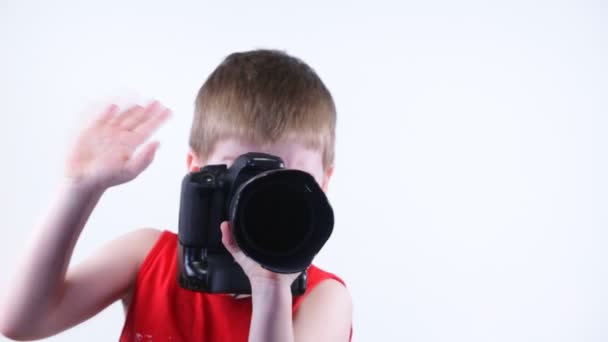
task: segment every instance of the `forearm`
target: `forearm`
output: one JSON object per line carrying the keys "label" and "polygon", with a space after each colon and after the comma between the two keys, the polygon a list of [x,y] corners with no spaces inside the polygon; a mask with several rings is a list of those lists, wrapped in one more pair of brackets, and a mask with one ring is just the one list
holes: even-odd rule
{"label": "forearm", "polygon": [[269,281],[264,282],[252,282],[252,301],[253,307],[249,338],[249,342],[256,342],[260,341],[269,342],[289,342],[294,341],[294,336],[292,314],[292,298],[291,289],[288,283],[280,283]]}
{"label": "forearm", "polygon": [[0,306],[0,322],[4,328],[16,328],[23,324],[34,324],[41,317],[60,299],[66,273],[75,244],[93,209],[104,191],[89,186],[79,185],[73,182],[65,180],[60,183],[49,208],[41,217],[32,233],[13,273],[3,301]]}

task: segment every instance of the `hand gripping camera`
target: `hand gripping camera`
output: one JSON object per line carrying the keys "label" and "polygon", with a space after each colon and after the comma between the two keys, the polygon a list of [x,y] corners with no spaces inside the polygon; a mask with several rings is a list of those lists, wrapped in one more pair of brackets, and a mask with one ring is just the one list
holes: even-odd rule
{"label": "hand gripping camera", "polygon": [[229,221],[235,241],[245,254],[265,268],[276,273],[301,273],[291,286],[293,295],[302,294],[306,288],[306,270],[332,233],[334,221],[333,211],[324,193],[311,174],[299,170],[285,169],[283,161],[278,157],[261,153],[248,153],[238,157],[229,169],[225,164],[204,166],[199,172],[192,172],[183,177],[179,218],[178,251],[178,282],[184,288],[200,292],[246,294],[251,293],[250,283],[246,275],[222,244],[220,226],[222,221]]}

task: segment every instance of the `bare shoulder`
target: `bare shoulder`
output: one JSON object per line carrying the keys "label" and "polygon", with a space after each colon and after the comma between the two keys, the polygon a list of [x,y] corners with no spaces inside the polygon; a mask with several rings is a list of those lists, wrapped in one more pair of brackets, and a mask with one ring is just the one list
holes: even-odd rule
{"label": "bare shoulder", "polygon": [[151,228],[140,228],[122,235],[106,243],[81,263],[72,268],[68,272],[68,281],[72,278],[78,281],[82,280],[93,279],[93,274],[109,274],[120,275],[121,277],[112,277],[114,281],[120,280],[123,282],[126,280],[132,281],[141,263],[160,236],[161,231]]}
{"label": "bare shoulder", "polygon": [[117,259],[117,258],[121,259],[123,264],[129,265],[128,267],[136,272],[143,261],[162,233],[160,230],[153,228],[139,228],[117,237],[105,244],[97,253],[100,258]]}
{"label": "bare shoulder", "polygon": [[136,277],[141,265],[163,232],[154,228],[140,228],[121,236],[112,242],[112,249],[119,250],[129,251],[129,257],[134,267],[130,283],[122,298],[123,309],[126,315],[132,299],[135,281]]}
{"label": "bare shoulder", "polygon": [[131,257],[136,263],[138,267],[141,264],[152,248],[156,243],[162,232],[161,230],[154,228],[140,228],[123,235],[114,240],[112,244],[115,249],[119,249],[129,251],[132,253]]}
{"label": "bare shoulder", "polygon": [[311,307],[317,305],[322,307],[327,310],[327,306],[332,306],[337,305],[344,309],[350,309],[352,306],[352,301],[350,293],[344,285],[335,279],[327,279],[320,282],[308,295],[302,302],[300,309],[308,310],[309,309],[314,309]]}
{"label": "bare shoulder", "polygon": [[302,302],[295,315],[294,320],[294,330],[296,335],[296,339],[322,341],[328,340],[335,341],[347,341],[350,333],[350,328],[352,324],[352,299],[349,291],[343,284],[333,279],[326,279],[319,283],[308,295]]}
{"label": "bare shoulder", "polygon": [[162,233],[160,230],[152,228],[140,228],[122,235],[106,243],[81,263],[68,271],[68,280],[83,281],[90,279],[95,279],[94,274],[113,274],[112,281],[113,283],[129,284],[134,281],[137,273],[141,264]]}

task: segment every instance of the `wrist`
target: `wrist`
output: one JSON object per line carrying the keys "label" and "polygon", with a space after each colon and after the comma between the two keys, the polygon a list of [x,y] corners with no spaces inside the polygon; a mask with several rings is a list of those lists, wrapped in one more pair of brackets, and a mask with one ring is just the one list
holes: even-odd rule
{"label": "wrist", "polygon": [[266,296],[269,295],[274,296],[287,294],[291,297],[291,284],[283,279],[254,278],[250,280],[251,288],[252,292],[252,296],[258,295],[262,295]]}
{"label": "wrist", "polygon": [[82,195],[99,195],[103,194],[108,187],[99,184],[92,180],[83,178],[67,176],[63,176],[59,183],[60,188],[65,191],[70,192],[75,192]]}
{"label": "wrist", "polygon": [[103,192],[110,187],[105,185],[101,182],[91,177],[84,176],[71,174],[66,172],[62,176],[61,181],[61,185],[68,188],[82,191],[97,192]]}
{"label": "wrist", "polygon": [[293,303],[291,291],[290,287],[282,283],[272,282],[262,282],[260,283],[252,284],[252,312],[249,335],[249,341],[280,341],[285,342],[294,340],[293,314],[292,309]]}

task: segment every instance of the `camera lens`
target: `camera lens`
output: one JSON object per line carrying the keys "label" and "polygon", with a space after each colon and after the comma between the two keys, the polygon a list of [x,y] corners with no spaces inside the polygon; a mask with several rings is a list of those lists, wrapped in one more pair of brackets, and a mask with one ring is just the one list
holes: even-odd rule
{"label": "camera lens", "polygon": [[333,212],[323,192],[311,174],[298,170],[277,169],[260,173],[239,186],[230,200],[229,215],[235,240],[245,254],[269,270],[280,273],[291,273],[300,272],[310,265],[313,258],[330,236],[333,228]]}
{"label": "camera lens", "polygon": [[312,231],[311,223],[312,219],[311,208],[306,197],[306,193],[296,186],[278,183],[271,183],[257,189],[251,196],[244,209],[242,221],[244,237],[253,249],[268,255],[288,255],[297,252],[300,247],[305,244]]}

